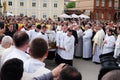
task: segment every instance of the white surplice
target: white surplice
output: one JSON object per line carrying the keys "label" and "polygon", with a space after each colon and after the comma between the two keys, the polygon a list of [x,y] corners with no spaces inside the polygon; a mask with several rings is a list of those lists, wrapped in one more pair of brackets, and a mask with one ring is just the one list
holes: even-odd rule
{"label": "white surplice", "polygon": [[[58,31],[60,32],[57,32],[56,39],[56,46],[63,48],[64,44],[63,44],[66,33],[62,31]],[[64,50],[59,49],[58,48],[57,52],[59,55],[64,52],[62,51]]]}
{"label": "white surplice", "polygon": [[93,30],[89,29],[85,31],[84,30],[83,43],[83,58],[91,58],[92,54],[92,44],[91,43],[92,31]]}
{"label": "white surplice", "polygon": [[[102,54],[104,54],[109,53],[114,51],[115,39],[116,38],[112,35],[110,36],[105,37],[104,41]],[[106,43],[105,44],[105,42],[106,42]]]}
{"label": "white surplice", "polygon": [[74,39],[73,35],[69,36],[68,37],[66,33],[66,36],[64,38],[63,47],[66,49],[61,51],[63,52],[60,54],[61,58],[68,60],[72,60],[73,59],[74,51],[74,47],[75,37]]}
{"label": "white surplice", "polygon": [[39,37],[43,39],[48,43],[48,35],[46,33],[42,34],[42,32],[39,32],[37,35],[37,37]]}
{"label": "white surplice", "polygon": [[38,32],[34,29],[32,30],[30,30],[27,32],[29,36],[30,42],[37,37],[37,36],[39,32]]}
{"label": "white surplice", "polygon": [[102,48],[103,40],[105,36],[105,34],[103,30],[104,29],[102,29],[98,31],[95,35],[93,39],[94,42],[93,47],[93,57],[92,61],[95,62],[101,63],[100,62],[100,58],[99,57],[102,52]]}
{"label": "white surplice", "polygon": [[78,44],[75,48],[75,57],[82,57],[83,53],[83,32],[80,28],[78,31],[77,29],[78,40]]}

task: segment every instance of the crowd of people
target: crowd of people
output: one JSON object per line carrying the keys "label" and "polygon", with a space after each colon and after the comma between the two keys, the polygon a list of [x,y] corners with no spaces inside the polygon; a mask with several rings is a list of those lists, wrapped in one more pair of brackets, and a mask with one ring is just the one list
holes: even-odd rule
{"label": "crowd of people", "polygon": [[[16,80],[20,80],[21,78],[24,80],[32,80],[30,79],[37,80],[52,80],[55,75],[56,78],[56,75],[59,76],[59,80],[71,80],[82,80],[82,78],[81,73],[77,71],[78,70],[71,66],[74,66],[73,61],[74,57],[77,58],[82,58],[85,60],[92,60],[93,63],[100,64],[101,62],[100,57],[98,56],[108,54],[112,55],[117,60],[120,56],[120,52],[119,54],[120,48],[120,22],[116,23],[112,21],[108,21],[104,22],[97,21],[84,19],[73,19],[57,21],[53,20],[49,18],[44,20],[43,19],[39,20],[40,19],[24,16],[26,17],[14,16],[5,17],[1,16],[0,19],[0,54],[1,80],[7,80],[14,76],[19,76],[19,79],[14,79]],[[50,69],[49,69],[45,67],[45,62],[44,64],[45,59],[50,55],[53,55],[56,63],[58,65],[52,73]],[[11,71],[15,74],[10,76],[11,77],[5,77],[10,75],[6,75],[6,70]],[[19,70],[21,71],[18,75],[15,71],[13,68],[18,69],[17,66],[21,66]],[[63,68],[64,64],[65,66],[66,64],[71,65],[66,67]],[[9,65],[12,65],[12,67],[5,67]],[[57,74],[60,73],[59,75]],[[61,79],[64,78],[66,79]],[[103,80],[105,79],[100,79]]]}

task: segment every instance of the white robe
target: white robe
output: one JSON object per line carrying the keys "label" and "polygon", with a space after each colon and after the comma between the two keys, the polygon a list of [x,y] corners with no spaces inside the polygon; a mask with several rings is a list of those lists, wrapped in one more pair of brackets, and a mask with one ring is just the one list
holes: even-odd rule
{"label": "white robe", "polygon": [[120,52],[120,36],[119,34],[115,43],[115,44],[114,57],[117,58],[119,56]]}
{"label": "white robe", "polygon": [[[101,51],[103,44],[103,40],[105,36],[105,31],[104,33],[103,29],[102,29],[98,31],[95,35],[93,39],[94,42],[93,47],[93,54],[95,54],[94,50],[95,50],[96,47],[94,46],[97,45],[100,49]],[[106,38],[107,38],[107,37],[106,36]]]}
{"label": "white robe", "polygon": [[91,44],[92,30],[90,29],[86,30],[84,33],[85,35],[83,37],[83,58],[91,58],[92,54],[92,44]]}
{"label": "white robe", "polygon": [[75,48],[75,57],[82,57],[83,53],[83,32],[80,28],[78,31],[77,29],[78,40],[78,44]]}
{"label": "white robe", "polygon": [[64,37],[63,46],[65,49],[66,50],[63,50],[61,54],[60,53],[61,58],[68,60],[73,60],[74,50],[74,46],[75,38],[72,36],[74,35],[68,36],[67,35]]}
{"label": "white robe", "polygon": [[[107,36],[104,40],[103,49],[102,54],[104,54],[109,53],[114,51],[115,39],[116,38],[112,35],[113,36]],[[106,42],[108,43],[105,43]]]}
{"label": "white robe", "polygon": [[99,57],[102,52],[102,48],[103,40],[105,36],[105,34],[103,30],[104,29],[102,29],[98,31],[95,35],[93,39],[94,43],[93,48],[93,57],[92,61],[95,62],[101,63],[100,62],[100,58]]}

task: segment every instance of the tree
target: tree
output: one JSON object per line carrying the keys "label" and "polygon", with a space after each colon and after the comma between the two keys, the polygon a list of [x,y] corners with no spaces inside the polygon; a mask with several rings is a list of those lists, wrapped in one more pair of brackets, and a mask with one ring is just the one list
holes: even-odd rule
{"label": "tree", "polygon": [[75,1],[71,1],[73,2],[69,2],[66,6],[66,8],[75,8]]}

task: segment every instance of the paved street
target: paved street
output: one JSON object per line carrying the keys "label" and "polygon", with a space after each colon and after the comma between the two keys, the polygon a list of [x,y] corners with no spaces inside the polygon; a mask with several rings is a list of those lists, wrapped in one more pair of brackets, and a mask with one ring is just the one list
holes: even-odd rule
{"label": "paved street", "polygon": [[[74,61],[74,67],[75,67],[81,72],[83,79],[81,80],[97,80],[98,74],[101,67],[100,63],[99,66],[97,63],[97,65],[91,62],[91,60],[87,61],[86,60],[78,59],[75,58]],[[46,62],[46,67],[50,69],[53,69],[56,65],[54,61],[55,60],[48,60],[44,61]]]}

